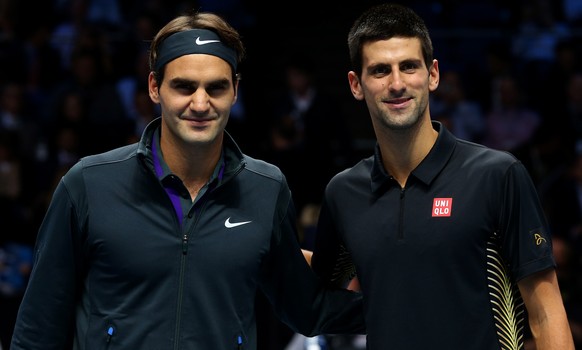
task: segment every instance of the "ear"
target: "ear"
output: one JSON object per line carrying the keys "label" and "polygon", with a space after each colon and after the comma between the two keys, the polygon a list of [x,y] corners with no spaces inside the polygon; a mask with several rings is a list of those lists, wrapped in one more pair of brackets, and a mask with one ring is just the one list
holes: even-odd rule
{"label": "ear", "polygon": [[239,81],[239,79],[235,79],[234,84],[233,82],[234,88],[234,96],[232,104],[233,106],[236,103],[238,95]]}
{"label": "ear", "polygon": [[439,84],[440,78],[440,76],[438,62],[435,58],[432,65],[429,70],[429,91],[431,92],[436,90]]}
{"label": "ear", "polygon": [[359,79],[357,75],[354,71],[349,71],[348,74],[348,79],[350,88],[352,93],[355,99],[360,100],[360,101],[364,99],[364,97]]}
{"label": "ear", "polygon": [[148,78],[148,90],[150,98],[154,103],[158,104],[160,103],[159,94],[159,86],[156,80],[153,72],[150,72]]}

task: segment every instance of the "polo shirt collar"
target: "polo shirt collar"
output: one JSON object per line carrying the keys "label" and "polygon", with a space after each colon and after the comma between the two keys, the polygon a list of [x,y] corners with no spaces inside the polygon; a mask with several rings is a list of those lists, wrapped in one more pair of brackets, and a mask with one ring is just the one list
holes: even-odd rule
{"label": "polo shirt collar", "polygon": [[432,122],[433,127],[438,133],[437,139],[431,150],[425,158],[413,171],[412,175],[417,178],[425,184],[428,185],[433,181],[442,170],[448,162],[452,155],[456,145],[456,139],[452,133],[447,130],[443,124],[437,121]]}
{"label": "polo shirt collar", "polygon": [[[453,153],[456,143],[456,139],[454,135],[448,131],[444,125],[437,121],[432,121],[432,126],[438,133],[437,140],[428,154],[412,172],[411,175],[423,183],[429,185],[446,165]],[[373,192],[379,191],[386,188],[390,182],[391,178],[386,172],[383,166],[380,150],[377,143],[375,149],[373,166],[371,174],[371,184]]]}

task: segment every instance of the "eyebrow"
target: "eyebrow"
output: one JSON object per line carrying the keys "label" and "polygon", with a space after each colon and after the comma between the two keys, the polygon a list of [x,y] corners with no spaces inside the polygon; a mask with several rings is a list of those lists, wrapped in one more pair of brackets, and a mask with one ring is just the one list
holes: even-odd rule
{"label": "eyebrow", "polygon": [[[200,85],[198,81],[193,80],[179,77],[177,77],[170,80],[169,83],[172,86],[184,85],[193,86],[198,86]],[[206,84],[208,85],[206,86],[219,86],[228,87],[230,84],[230,80],[226,78],[218,78],[220,79],[212,80]]]}
{"label": "eyebrow", "polygon": [[[403,65],[410,65],[410,64],[414,65],[418,67],[422,66],[422,59],[410,58],[403,60],[399,62],[396,63],[399,67]],[[367,70],[372,71],[379,68],[386,67],[391,67],[392,65],[393,64],[383,62],[379,62],[369,66]]]}
{"label": "eyebrow", "polygon": [[401,62],[400,64],[411,64],[422,65],[422,59],[412,58],[408,59],[406,59]]}

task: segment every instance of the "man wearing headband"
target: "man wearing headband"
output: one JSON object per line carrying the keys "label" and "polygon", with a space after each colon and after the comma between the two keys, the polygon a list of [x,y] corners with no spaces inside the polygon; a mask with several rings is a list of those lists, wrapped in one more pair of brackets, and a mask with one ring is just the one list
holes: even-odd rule
{"label": "man wearing headband", "polygon": [[199,14],[177,17],[160,30],[152,42],[150,53],[149,96],[161,109],[161,116],[150,123],[138,143],[84,158],[69,170],[58,185],[38,235],[35,262],[28,287],[19,311],[11,346],[11,350],[114,349],[256,349],[255,296],[259,291],[265,294],[279,318],[294,330],[308,336],[323,333],[364,333],[361,294],[343,289],[324,289],[304,258],[298,242],[293,201],[284,176],[275,166],[243,154],[225,129],[231,108],[236,102],[239,82],[237,68],[244,54],[244,49],[237,32],[219,17],[209,13]]}

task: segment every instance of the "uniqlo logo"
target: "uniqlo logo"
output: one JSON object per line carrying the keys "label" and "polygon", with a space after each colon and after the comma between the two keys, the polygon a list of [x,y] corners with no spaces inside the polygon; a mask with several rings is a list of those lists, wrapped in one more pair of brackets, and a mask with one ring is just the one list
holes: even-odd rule
{"label": "uniqlo logo", "polygon": [[449,217],[451,216],[452,206],[452,198],[434,198],[433,203],[432,213],[432,217]]}

